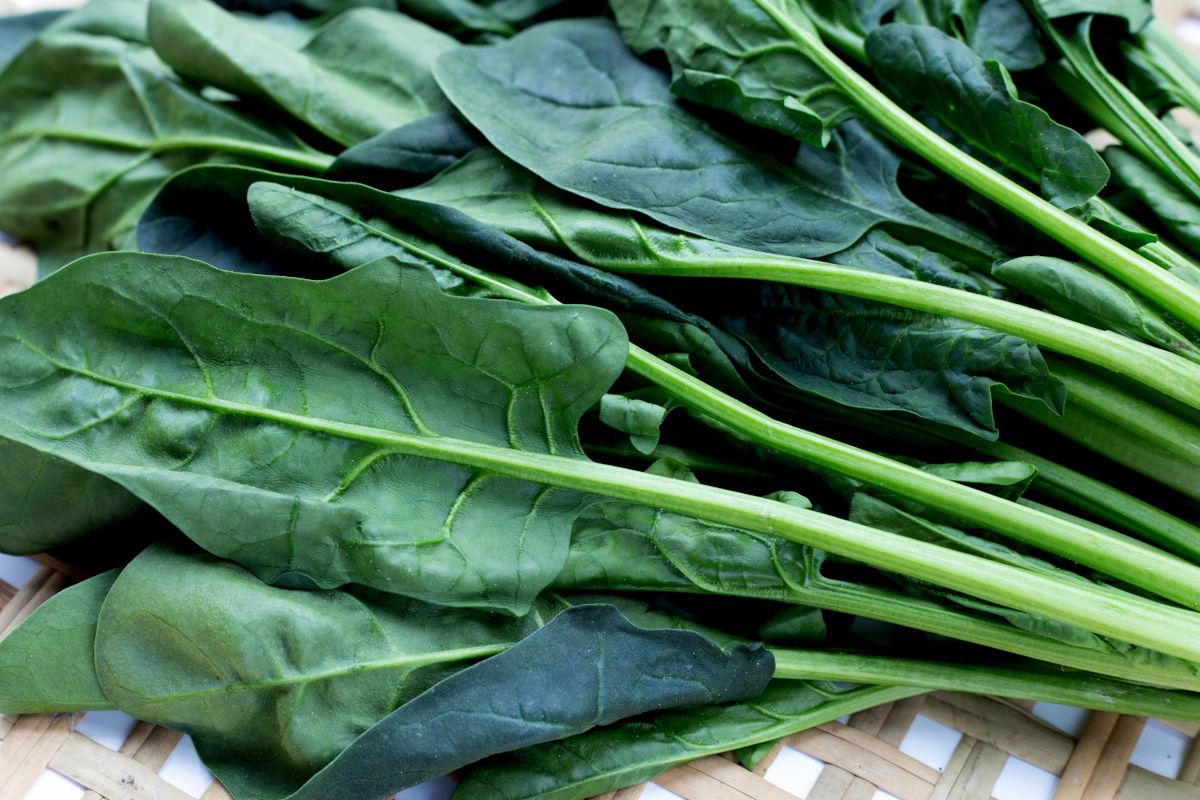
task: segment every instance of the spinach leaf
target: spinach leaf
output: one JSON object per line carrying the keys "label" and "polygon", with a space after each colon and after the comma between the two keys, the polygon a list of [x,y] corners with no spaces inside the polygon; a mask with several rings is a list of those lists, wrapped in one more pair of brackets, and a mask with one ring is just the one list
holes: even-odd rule
{"label": "spinach leaf", "polygon": [[452,114],[439,112],[357,143],[340,154],[324,176],[332,180],[359,182],[389,190],[418,183],[455,163],[482,144],[476,133]]}
{"label": "spinach leaf", "polygon": [[107,696],[125,712],[191,733],[210,768],[250,781],[257,770],[264,782],[302,781],[329,762],[371,726],[442,679],[517,642],[544,623],[544,607],[522,619],[477,611],[442,608],[372,591],[291,591],[269,587],[235,564],[165,546],[152,547],[130,563],[112,589],[100,615],[95,661]]}
{"label": "spinach leaf", "polygon": [[1045,256],[1026,256],[999,263],[992,269],[996,276],[1033,297],[1061,316],[1098,327],[1115,330],[1152,343],[1170,351],[1196,360],[1200,355],[1195,344],[1154,307],[1138,295],[1083,264]]}
{"label": "spinach leaf", "polygon": [[1140,31],[1149,23],[1153,15],[1152,4],[1147,0],[1030,0],[1031,7],[1047,18],[1053,20],[1084,15],[1112,16],[1124,20],[1131,32]]}
{"label": "spinach leaf", "polygon": [[858,686],[823,682],[773,681],[762,695],[747,703],[681,710],[634,719],[563,741],[542,744],[486,761],[468,771],[452,795],[452,800],[580,800],[650,779],[678,765],[763,741],[771,741],[870,707],[919,694],[922,690],[904,687]]}
{"label": "spinach leaf", "polygon": [[513,34],[517,28],[530,24],[538,17],[562,7],[573,15],[582,15],[599,12],[604,7],[599,3],[587,3],[583,0],[573,0],[569,3],[564,0],[395,0],[401,11],[427,21],[455,35],[506,36]]}
{"label": "spinach leaf", "polygon": [[1132,193],[1157,219],[1171,236],[1194,254],[1200,252],[1200,204],[1174,183],[1164,177],[1143,160],[1123,147],[1111,146],[1105,149],[1103,155],[1118,184]]}
{"label": "spinach leaf", "polygon": [[144,507],[141,501],[114,482],[71,463],[10,440],[0,439],[0,552],[15,554],[32,554],[41,552],[109,527],[128,519]]}
{"label": "spinach leaf", "polygon": [[940,122],[1000,168],[1036,184],[1047,199],[1062,209],[1077,207],[1096,195],[1109,179],[1108,169],[1089,143],[1075,130],[1055,123],[1045,111],[1018,98],[1006,70],[999,62],[984,60],[964,44],[932,27],[894,24],[877,29],[865,40],[869,61],[888,93],[929,110]]}
{"label": "spinach leaf", "polygon": [[429,69],[435,57],[457,46],[456,40],[403,15],[374,9],[352,9],[333,18],[299,52],[281,44],[266,32],[238,19],[207,0],[152,0],[149,8],[148,31],[151,44],[162,59],[184,77],[219,88],[243,98],[267,101],[338,143],[350,146],[432,113],[448,110]]}
{"label": "spinach leaf", "polygon": [[17,56],[17,54],[48,26],[61,17],[64,12],[53,10],[0,17],[0,72]]}
{"label": "spinach leaf", "polygon": [[774,669],[773,657],[759,645],[740,645],[726,652],[705,636],[690,630],[647,630],[634,626],[612,606],[589,605],[563,611],[551,623],[505,652],[449,678],[402,707],[364,735],[288,800],[346,800],[385,795],[495,754],[578,735],[633,715],[677,706],[721,703],[760,695]]}
{"label": "spinach leaf", "polygon": [[216,157],[279,163],[291,167],[322,168],[328,159],[304,149],[285,132],[210,101],[178,82],[146,47],[117,36],[134,35],[120,15],[80,20],[70,15],[35,39],[0,76],[0,229],[37,246],[44,268],[53,268],[86,252],[130,246],[137,218],[156,189],[174,170]]}
{"label": "spinach leaf", "polygon": [[684,110],[671,95],[664,75],[633,57],[610,24],[599,20],[569,20],[542,24],[500,44],[451,51],[438,60],[435,71],[439,84],[456,107],[498,150],[553,185],[613,208],[639,211],[664,224],[741,247],[792,256],[815,257],[846,249],[879,224],[907,231],[916,236],[954,242],[964,238],[961,228],[925,211],[903,196],[895,181],[900,161],[876,138],[859,125],[845,125],[828,150],[804,147],[791,165],[742,146]]}
{"label": "spinach leaf", "polygon": [[582,413],[596,403],[625,364],[626,334],[610,313],[587,307],[531,308],[507,302],[448,297],[424,273],[381,262],[322,283],[227,273],[181,258],[114,253],[82,260],[50,281],[0,301],[0,356],[6,412],[1,434],[104,474],[151,504],[204,548],[250,567],[265,580],[300,586],[358,583],[450,604],[490,605],[521,613],[561,568],[581,494],[399,450],[392,440],[468,442],[586,462],[575,428]]}
{"label": "spinach leaf", "polygon": [[1020,338],[962,321],[828,293],[814,292],[789,285],[767,283],[745,287],[741,284],[720,294],[720,323],[745,340],[772,369],[796,388],[853,408],[900,411],[991,439],[997,437],[992,395],[1001,390],[1042,401],[1050,409],[1061,409],[1065,393],[1035,346]]}
{"label": "spinach leaf", "polygon": [[102,604],[117,578],[118,570],[112,570],[62,590],[48,599],[0,642],[0,712],[7,714],[55,713],[105,709],[114,707],[101,688],[95,667],[95,637]]}
{"label": "spinach leaf", "polygon": [[761,691],[773,669],[772,657],[759,646],[720,643],[693,631],[670,630],[670,619],[635,613],[637,627],[611,606],[588,605],[563,610],[563,602],[547,601],[525,619],[436,607],[368,591],[297,592],[267,587],[240,567],[158,546],[139,557],[123,573],[104,604],[96,639],[97,663],[104,689],[125,712],[190,732],[206,762],[236,796],[312,798],[383,796],[497,752],[567,735],[634,714],[679,705],[749,698]]}

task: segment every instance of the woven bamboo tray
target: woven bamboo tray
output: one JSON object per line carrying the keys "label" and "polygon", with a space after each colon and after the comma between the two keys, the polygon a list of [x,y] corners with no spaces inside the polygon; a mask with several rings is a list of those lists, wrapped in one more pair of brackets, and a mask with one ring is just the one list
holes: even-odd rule
{"label": "woven bamboo tray", "polygon": [[[903,800],[1036,800],[1200,800],[1200,724],[1167,722],[1166,733],[1189,738],[1169,770],[1178,774],[1174,780],[1130,762],[1149,722],[1143,718],[1096,712],[1089,714],[1078,735],[1072,735],[1033,715],[1033,704],[946,693],[932,693],[872,709],[787,738],[753,773],[727,757],[711,757],[671,771],[648,783],[609,794],[597,800],[744,800],[869,800],[891,796]],[[186,793],[158,773],[184,738],[178,733],[146,723],[137,724],[117,750],[109,748],[76,729],[84,714],[0,716],[0,800],[24,800],[47,769],[82,786],[87,800],[228,800],[229,795],[216,781],[196,794]],[[0,580],[0,638],[6,635],[45,600],[83,575],[51,558],[39,557],[37,570],[20,589]],[[962,734],[942,768],[915,757],[909,743],[920,726],[940,725]],[[1037,780],[1022,782],[1015,772],[1042,776],[1042,791],[1037,791]],[[1157,721],[1149,731],[1164,733]],[[71,797],[45,792],[40,797]]]}

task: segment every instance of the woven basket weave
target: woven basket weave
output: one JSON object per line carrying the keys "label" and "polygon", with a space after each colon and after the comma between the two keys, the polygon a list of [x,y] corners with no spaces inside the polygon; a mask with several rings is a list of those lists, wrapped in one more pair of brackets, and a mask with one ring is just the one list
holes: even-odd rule
{"label": "woven basket weave", "polygon": [[[1054,800],[1200,800],[1200,724],[1166,723],[1193,740],[1176,781],[1129,763],[1147,719],[1092,712],[1078,740],[1032,716],[1030,704],[948,693],[932,693],[855,714],[847,724],[832,723],[792,736],[751,773],[730,758],[710,757],[664,774],[653,782],[686,800],[795,800],[799,798],[764,777],[786,747],[825,763],[807,800],[871,800],[878,789],[903,800],[988,800],[1010,755],[1062,778]],[[182,738],[178,733],[140,722],[116,752],[75,730],[83,714],[0,716],[0,800],[22,800],[44,770],[50,769],[86,787],[85,800],[197,800],[157,775]],[[0,639],[44,601],[82,575],[66,565],[41,556],[41,569],[19,590],[0,580]],[[898,749],[918,715],[963,733],[947,767],[941,772]],[[606,795],[601,800],[638,800],[646,789],[645,784]],[[227,800],[230,795],[214,782],[198,800]]]}

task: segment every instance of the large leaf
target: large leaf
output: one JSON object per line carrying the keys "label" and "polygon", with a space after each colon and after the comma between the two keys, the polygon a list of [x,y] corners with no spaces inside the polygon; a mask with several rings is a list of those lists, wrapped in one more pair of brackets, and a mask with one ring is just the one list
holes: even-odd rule
{"label": "large leaf", "polygon": [[777,739],[864,709],[918,694],[923,690],[901,687],[858,686],[820,682],[774,681],[761,696],[747,703],[682,710],[635,719],[561,742],[543,744],[489,760],[467,772],[452,796],[453,800],[580,800],[651,779],[677,765],[758,743]]}
{"label": "large leaf", "polygon": [[142,554],[124,570],[103,609],[96,644],[96,660],[107,696],[127,713],[191,733],[209,765],[231,775],[262,773],[258,779],[282,782],[303,780],[329,762],[372,725],[447,676],[514,644],[546,622],[546,608],[521,618],[468,610],[442,608],[368,590],[299,592],[268,587],[240,566],[158,545]]}
{"label": "large leaf", "polygon": [[[749,360],[748,351],[735,339],[696,315],[688,314],[627,279],[537,250],[447,205],[389,194],[362,186],[269,173],[250,169],[208,167],[182,173],[170,181],[144,216],[139,228],[139,246],[144,250],[195,257],[225,268],[286,274],[353,267],[390,254],[436,271],[444,289],[459,289],[467,282],[446,266],[487,265],[489,280],[500,280],[491,269],[529,284],[548,287],[559,299],[594,303],[614,310],[643,346],[662,352],[687,352],[704,375],[720,385],[737,385],[739,371]],[[251,186],[257,183],[253,210],[261,235],[245,208]]]}
{"label": "large leaf", "polygon": [[1075,208],[1097,194],[1110,176],[1102,159],[1080,133],[1054,122],[1045,111],[1018,98],[1005,68],[996,61],[984,60],[963,43],[931,27],[891,23],[878,29],[867,38],[866,49],[870,62],[886,89],[905,103],[923,107],[983,157],[1038,186],[1045,197],[1061,208]]}
{"label": "large leaf", "polygon": [[1051,409],[1061,410],[1066,394],[1036,347],[1023,339],[957,320],[842,296],[815,292],[784,284],[765,284],[728,290],[720,296],[720,322],[744,339],[769,366],[797,388],[851,407],[904,412],[992,439],[997,436],[992,397],[997,390],[1037,399]]}
{"label": "large leaf", "polygon": [[424,273],[381,262],[323,283],[223,272],[187,259],[116,253],[79,261],[54,279],[0,301],[0,391],[6,411],[0,433],[108,476],[154,506],[204,548],[249,566],[264,580],[329,587],[352,582],[451,604],[486,604],[522,612],[561,568],[580,495],[408,452],[398,442],[481,444],[583,460],[576,429],[580,415],[597,401],[625,364],[626,335],[611,313],[588,307],[531,308],[507,302],[449,297]]}
{"label": "large leaf", "polygon": [[614,208],[639,211],[667,225],[743,247],[786,255],[814,257],[849,248],[874,226],[887,225],[915,235],[955,242],[965,238],[963,229],[921,209],[903,196],[895,182],[899,160],[877,139],[859,126],[846,126],[829,151],[805,147],[795,163],[787,163],[738,144],[687,112],[670,94],[665,76],[633,57],[610,24],[600,20],[571,20],[542,24],[498,45],[457,49],[439,59],[434,71],[446,95],[495,148],[553,185]]}
{"label": "large leaf", "polygon": [[140,501],[116,483],[61,459],[9,440],[0,439],[0,552],[15,554],[35,554],[112,526],[130,518],[145,506]]}
{"label": "large leaf", "polygon": [[278,160],[293,165],[324,163],[321,157],[302,151],[289,135],[205,99],[176,80],[146,47],[121,36],[135,36],[123,15],[98,16],[100,9],[86,9],[59,21],[28,46],[0,76],[0,229],[37,245],[44,266],[57,266],[86,252],[130,246],[137,218],[157,187],[175,170],[217,156],[246,160]]}
{"label": "large leaf", "polygon": [[1150,0],[1030,0],[1030,6],[1050,19],[1055,19],[1088,15],[1113,16],[1124,20],[1130,31],[1136,32],[1144,28],[1153,17],[1153,9]]}
{"label": "large leaf", "polygon": [[151,0],[148,21],[149,39],[157,54],[181,75],[225,90],[243,98],[267,101],[342,145],[352,145],[427,115],[447,110],[447,105],[431,75],[431,65],[437,56],[457,46],[456,40],[403,15],[375,9],[354,9],[338,15],[298,51],[276,41],[269,33],[224,11],[209,0]]}
{"label": "large leaf", "polygon": [[112,704],[101,688],[95,667],[95,638],[101,607],[117,577],[117,571],[113,570],[91,578],[59,592],[42,604],[14,630],[0,641],[0,713],[13,714],[57,713],[113,708]]}
{"label": "large leaf", "polygon": [[[818,146],[826,144],[833,127],[854,113],[854,107],[822,70],[782,36],[777,21],[757,2],[718,0],[617,0],[611,4],[627,43],[639,53],[662,48],[672,64],[672,91],[686,99],[721,108],[753,122]],[[772,3],[803,24],[808,19],[795,0]]]}
{"label": "large leaf", "polygon": [[771,656],[759,646],[723,645],[696,632],[672,630],[671,620],[645,613],[635,615],[637,627],[611,607],[589,605],[561,612],[563,603],[547,602],[523,619],[437,607],[367,591],[294,592],[268,587],[237,566],[160,547],[146,552],[126,569],[105,602],[96,639],[96,661],[105,691],[126,712],[189,732],[206,762],[237,797],[354,798],[383,796],[494,753],[568,735],[637,713],[685,704],[742,699],[759,693],[774,668]]}

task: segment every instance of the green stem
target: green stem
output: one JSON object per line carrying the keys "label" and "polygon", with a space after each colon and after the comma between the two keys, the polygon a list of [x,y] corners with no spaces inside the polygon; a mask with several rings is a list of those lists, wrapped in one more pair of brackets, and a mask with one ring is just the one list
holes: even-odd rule
{"label": "green stem", "polygon": [[0,145],[28,138],[47,138],[93,144],[106,147],[152,153],[160,153],[181,150],[200,150],[241,156],[250,159],[269,161],[286,166],[317,173],[324,172],[336,159],[325,153],[280,147],[264,144],[220,137],[180,137],[156,139],[147,141],[90,132],[47,128],[16,131],[0,138]]}
{"label": "green stem", "polygon": [[1200,721],[1200,694],[1156,689],[1101,678],[1083,673],[1065,673],[1046,668],[1022,668],[941,662],[847,653],[779,649],[771,648],[776,661],[775,678],[780,679],[846,681],[854,683],[907,686],[1057,703],[1131,715],[1160,717],[1179,720]]}
{"label": "green stem", "polygon": [[1062,380],[1068,391],[1068,402],[1140,438],[1146,443],[1196,466],[1200,471],[1200,428],[1170,412],[1122,390],[1087,371],[1056,358],[1051,364],[1054,374]]}
{"label": "green stem", "polygon": [[1083,92],[1072,91],[1070,95],[1112,133],[1137,152],[1167,178],[1175,183],[1195,199],[1200,201],[1200,159],[1181,142],[1162,121],[1104,67],[1092,50],[1090,43],[1091,17],[1079,21],[1073,37],[1066,36],[1049,20],[1039,15],[1043,31],[1055,44],[1087,91]]}
{"label": "green stem", "polygon": [[[194,396],[121,380],[42,355],[62,370],[127,392],[187,407],[195,407],[234,418],[259,421],[330,437],[368,444],[390,454],[461,465],[490,474],[622,500],[787,539],[851,559],[887,572],[895,572],[1005,606],[1056,619],[1100,634],[1200,662],[1200,614],[1099,585],[1058,579],[765,498],[593,462],[432,435],[402,433],[205,396]],[[1100,560],[1116,568],[1114,575],[1192,607],[1200,607],[1200,569],[1139,543],[1104,536],[1082,527],[1080,533],[1102,544],[1107,551]],[[1137,559],[1121,561],[1130,546],[1137,552]],[[768,446],[773,439],[766,430],[757,440]],[[660,361],[661,367],[689,379],[688,375]]]}
{"label": "green stem", "polygon": [[1128,429],[1121,421],[1115,423],[1076,405],[1069,405],[1060,418],[1034,404],[1012,396],[1003,396],[999,400],[1015,411],[1119,464],[1142,474],[1195,500],[1200,500],[1200,470],[1192,460],[1162,449]]}
{"label": "green stem", "polygon": [[[778,421],[632,344],[627,364],[630,369],[661,388],[694,413],[712,418],[742,437],[799,460],[846,475],[928,505],[979,526],[1034,545],[1191,607],[1200,607],[1200,568],[1124,535],[1073,524],[887,458]],[[397,245],[445,268],[477,282],[501,296],[529,303],[546,304],[556,302],[519,285],[396,239]],[[864,276],[887,278],[909,291],[916,286],[918,292],[944,288],[908,280],[850,270],[840,270],[853,281]],[[1119,344],[1140,347],[1136,342],[1112,335]],[[821,275],[828,266],[813,261]],[[967,298],[989,299],[963,292]],[[1194,365],[1179,361],[1184,368],[1195,369]],[[1026,308],[1029,314],[1043,314]]]}
{"label": "green stem", "polygon": [[1107,484],[1033,453],[1002,442],[990,442],[974,439],[963,442],[969,447],[997,459],[1029,463],[1039,471],[1034,489],[1116,526],[1123,527],[1192,561],[1200,561],[1200,528],[1160,509],[1153,505],[1112,487]]}
{"label": "green stem", "polygon": [[1165,77],[1171,81],[1178,100],[1194,112],[1200,113],[1200,69],[1192,56],[1183,50],[1174,37],[1155,20],[1139,36],[1144,51]]}
{"label": "green stem", "polygon": [[[622,272],[663,276],[773,281],[843,294],[964,320],[1024,338],[1034,343],[1124,375],[1192,407],[1200,410],[1200,366],[1153,346],[1011,302],[920,281],[837,266],[805,259],[767,256],[723,259],[707,258],[700,262],[680,260],[654,249],[654,264],[642,262],[619,265]],[[647,248],[653,247],[648,239],[642,239]]]}
{"label": "green stem", "polygon": [[815,32],[793,20],[774,0],[754,0],[867,117],[916,153],[957,180],[1018,216],[1123,283],[1135,289],[1194,328],[1200,329],[1200,288],[1194,287],[993,170],[939,136],[909,114],[831,51]]}

